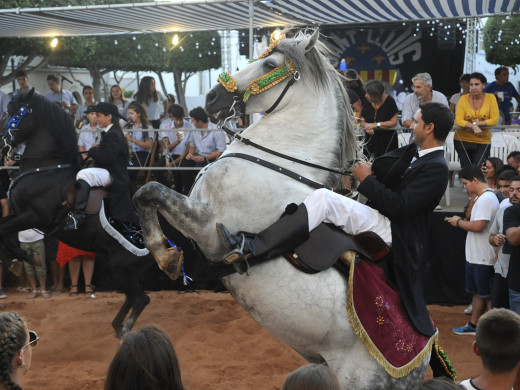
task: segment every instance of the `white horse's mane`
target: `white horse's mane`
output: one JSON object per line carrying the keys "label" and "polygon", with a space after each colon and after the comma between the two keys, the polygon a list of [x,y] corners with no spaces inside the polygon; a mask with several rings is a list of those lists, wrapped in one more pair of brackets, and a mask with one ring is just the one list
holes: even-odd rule
{"label": "white horse's mane", "polygon": [[289,36],[279,42],[274,51],[284,54],[286,61],[293,61],[301,75],[301,79],[310,89],[319,90],[332,90],[335,92],[339,115],[337,124],[338,128],[342,129],[341,144],[339,160],[339,169],[346,169],[356,159],[359,154],[360,147],[353,124],[353,113],[349,98],[343,84],[341,76],[331,63],[331,59],[332,53],[325,44],[317,40],[312,48],[308,51],[304,49],[311,41],[311,37],[317,31],[314,29],[309,29],[301,30],[290,36],[292,29],[286,29],[281,32]]}

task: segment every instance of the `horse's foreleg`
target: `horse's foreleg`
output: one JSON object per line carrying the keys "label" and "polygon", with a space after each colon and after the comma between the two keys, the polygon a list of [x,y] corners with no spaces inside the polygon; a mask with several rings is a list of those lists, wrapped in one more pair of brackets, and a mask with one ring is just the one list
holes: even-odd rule
{"label": "horse's foreleg", "polygon": [[132,307],[132,304],[129,295],[125,295],[125,300],[123,304],[118,312],[112,322],[112,326],[118,338],[122,337],[123,336],[121,332],[123,328],[123,323],[126,316]]}
{"label": "horse's foreleg", "polygon": [[170,278],[174,279],[178,278],[178,272],[181,259],[181,254],[175,249],[169,248],[168,240],[160,228],[157,212],[160,212],[166,220],[186,237],[197,241],[202,237],[208,237],[215,236],[210,229],[214,230],[213,212],[209,206],[205,203],[191,199],[168,188],[156,182],[150,182],[138,190],[133,198],[140,220],[147,248],[152,252],[159,266]]}
{"label": "horse's foreleg", "polygon": [[144,309],[150,302],[150,298],[142,291],[140,295],[132,299],[133,305],[129,316],[118,336],[119,337],[123,337],[127,333],[131,331],[141,313]]}

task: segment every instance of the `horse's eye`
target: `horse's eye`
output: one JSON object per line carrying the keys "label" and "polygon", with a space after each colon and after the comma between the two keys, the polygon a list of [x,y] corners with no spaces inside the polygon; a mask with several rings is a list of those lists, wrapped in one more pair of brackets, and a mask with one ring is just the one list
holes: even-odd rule
{"label": "horse's eye", "polygon": [[276,64],[272,61],[266,61],[264,64],[264,65],[267,69],[271,69],[271,70],[275,68],[276,68]]}

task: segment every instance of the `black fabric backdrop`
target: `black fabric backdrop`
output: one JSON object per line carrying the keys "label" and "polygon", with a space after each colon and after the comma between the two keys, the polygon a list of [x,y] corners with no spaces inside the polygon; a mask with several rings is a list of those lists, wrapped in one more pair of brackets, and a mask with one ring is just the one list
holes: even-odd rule
{"label": "black fabric backdrop", "polygon": [[[425,296],[427,304],[468,304],[471,300],[471,296],[465,292],[465,245],[466,231],[452,226],[443,220],[446,217],[454,215],[455,213],[435,212],[431,218],[430,237],[425,252],[424,270],[422,276]],[[462,213],[456,215],[464,216]]]}
{"label": "black fabric backdrop", "polygon": [[[443,220],[447,217],[454,213],[435,212],[431,219],[430,234],[429,241],[425,243],[425,258],[423,263],[424,267],[422,276],[425,296],[427,304],[468,304],[471,300],[471,296],[465,292],[465,257],[464,252],[466,232],[459,228],[453,227]],[[217,283],[217,278],[210,274],[202,259],[192,247],[190,243],[176,232],[169,229],[169,238],[174,238],[176,243],[182,247],[186,256],[186,271],[194,280],[189,287],[185,287],[180,280],[172,281],[159,269],[155,262],[146,262],[141,270],[143,286],[148,290],[155,290],[168,289],[183,290],[189,288],[206,288],[213,289]],[[96,263],[94,282],[98,290],[110,290],[114,288],[105,256],[100,255]]]}

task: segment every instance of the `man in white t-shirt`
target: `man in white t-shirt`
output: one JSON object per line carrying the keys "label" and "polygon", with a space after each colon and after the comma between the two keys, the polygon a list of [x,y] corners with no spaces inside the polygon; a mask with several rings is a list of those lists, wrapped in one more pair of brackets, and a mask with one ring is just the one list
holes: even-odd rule
{"label": "man in white t-shirt", "polygon": [[459,172],[459,177],[470,195],[475,196],[469,221],[457,216],[446,218],[447,222],[468,232],[465,245],[466,265],[466,291],[473,295],[472,301],[473,309],[470,322],[464,326],[452,329],[457,334],[475,334],[476,326],[481,315],[490,307],[491,295],[491,281],[494,275],[494,267],[495,251],[488,241],[490,228],[499,207],[499,202],[493,190],[489,188],[479,166],[468,165]]}

